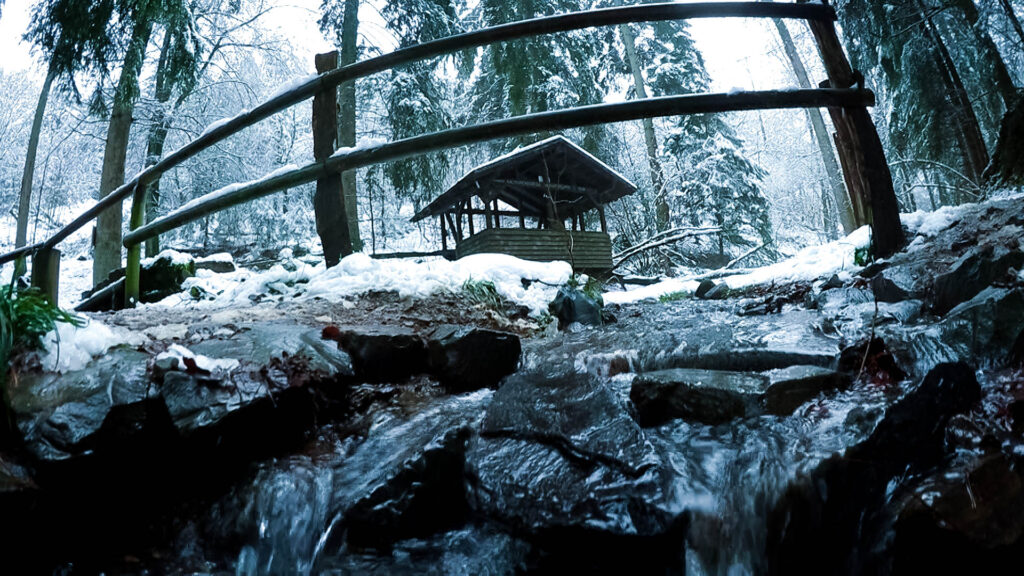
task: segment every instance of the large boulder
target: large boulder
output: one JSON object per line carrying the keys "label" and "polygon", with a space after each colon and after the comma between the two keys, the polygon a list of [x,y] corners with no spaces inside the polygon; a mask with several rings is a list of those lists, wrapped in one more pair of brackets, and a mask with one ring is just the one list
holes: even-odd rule
{"label": "large boulder", "polygon": [[503,378],[517,369],[522,351],[519,337],[514,334],[481,328],[450,325],[443,325],[430,332],[427,336],[430,371],[447,390],[458,393],[485,388],[495,388]]}
{"label": "large boulder", "polygon": [[103,447],[104,441],[117,441],[120,434],[129,434],[145,429],[149,417],[160,411],[159,390],[150,382],[147,370],[148,355],[134,350],[119,348],[110,351],[81,370],[62,374],[47,372],[24,372],[9,390],[10,407],[17,428],[29,453],[40,462],[56,462],[90,454]]}
{"label": "large boulder", "polygon": [[685,518],[672,511],[661,479],[664,471],[660,458],[608,384],[584,374],[554,376],[532,373],[512,375],[496,393],[487,410],[478,440],[471,442],[466,461],[474,473],[472,499],[475,514],[504,524],[533,545],[537,564],[530,568],[541,572],[570,569],[595,573],[613,573],[627,569],[647,573],[683,573]]}
{"label": "large boulder", "polygon": [[766,552],[770,574],[817,573],[887,573],[886,547],[892,520],[891,512],[887,507],[892,479],[929,470],[943,459],[946,428],[954,416],[971,410],[980,399],[980,387],[971,368],[960,363],[940,365],[930,372],[920,385],[891,407],[867,440],[849,448],[843,457],[835,456],[824,461],[807,477],[791,485],[775,505],[768,518],[769,537]]}
{"label": "large boulder", "polygon": [[157,302],[171,295],[181,292],[184,281],[196,275],[196,263],[190,256],[172,251],[165,251],[158,254],[155,258],[144,263],[141,270],[139,279],[140,301],[145,302]]}

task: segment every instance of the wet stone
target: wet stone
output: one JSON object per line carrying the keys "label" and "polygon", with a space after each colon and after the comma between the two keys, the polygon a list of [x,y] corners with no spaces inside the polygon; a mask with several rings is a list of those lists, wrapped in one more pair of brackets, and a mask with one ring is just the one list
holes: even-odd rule
{"label": "wet stone", "polygon": [[[132,410],[122,408],[137,407],[141,408],[159,395],[156,387],[150,384],[146,366],[148,358],[146,354],[130,349],[113,349],[83,369],[62,375],[50,372],[21,374],[17,386],[10,387],[10,406],[17,427],[28,451],[34,458],[44,461],[59,461],[91,453],[101,439],[101,429],[112,427],[122,430],[142,429],[148,412],[144,409]],[[125,418],[138,420],[134,422],[123,422]]]}
{"label": "wet stone", "polygon": [[474,498],[477,514],[508,524],[533,538],[540,538],[550,544],[569,533],[587,532],[599,537],[651,536],[669,530],[675,517],[663,508],[665,497],[659,481],[660,460],[642,431],[606,383],[582,373],[553,376],[529,373],[513,375],[495,394],[482,423],[480,437],[471,443],[466,462],[476,474]]}
{"label": "wet stone", "polygon": [[1006,277],[1010,269],[1020,270],[1024,265],[1024,251],[1010,251],[998,256],[994,255],[994,250],[989,246],[987,249],[968,253],[955,264],[950,271],[937,277],[933,286],[933,311],[941,316],[952,310],[960,304],[973,298],[995,282]]}
{"label": "wet stone", "polygon": [[514,334],[487,329],[461,326],[445,325],[434,330],[428,336],[429,363],[431,372],[447,390],[458,393],[485,388],[496,388],[502,379],[515,371],[518,366],[522,350],[519,337]]}
{"label": "wet stone", "polygon": [[671,369],[640,374],[634,381],[629,395],[637,413],[637,421],[643,426],[655,426],[675,418],[681,418],[709,424],[717,424],[745,416],[755,411],[755,406],[768,388],[770,380],[763,375],[737,372],[691,369]]}
{"label": "wet stone", "polygon": [[340,331],[335,335],[329,334],[326,328],[323,335],[327,338],[335,339],[350,356],[355,374],[358,378],[373,382],[392,382],[405,380],[414,375],[429,372],[428,353],[426,342],[411,330],[394,327],[382,326],[364,330],[350,330]]}
{"label": "wet stone", "polygon": [[698,298],[704,298],[716,285],[714,281],[705,279],[705,280],[701,281],[699,285],[694,294]]}
{"label": "wet stone", "polygon": [[771,414],[782,415],[792,414],[799,406],[823,392],[846,387],[850,384],[849,376],[839,372],[815,366],[795,366],[787,368],[774,370],[765,373],[769,380],[769,386],[762,396],[763,403],[766,411]]}

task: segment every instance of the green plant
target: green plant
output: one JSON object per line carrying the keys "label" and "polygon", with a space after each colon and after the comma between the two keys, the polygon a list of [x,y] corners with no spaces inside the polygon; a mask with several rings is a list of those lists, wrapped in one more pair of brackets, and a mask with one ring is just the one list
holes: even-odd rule
{"label": "green plant", "polygon": [[664,303],[673,302],[688,299],[691,297],[691,293],[684,291],[678,291],[664,294],[659,297],[659,302]]}
{"label": "green plant", "polygon": [[854,261],[857,266],[865,266],[873,261],[871,245],[855,248]]}
{"label": "green plant", "polygon": [[493,282],[482,280],[474,280],[470,278],[463,283],[462,290],[467,299],[476,304],[499,311],[505,309],[507,302],[498,292]]}
{"label": "green plant", "polygon": [[62,310],[50,302],[39,290],[32,288],[19,290],[12,285],[0,287],[0,366],[4,367],[3,380],[0,384],[5,384],[7,363],[13,354],[21,351],[40,349],[43,344],[43,337],[51,331],[55,330],[57,322],[64,322],[79,326],[83,325],[83,319]]}

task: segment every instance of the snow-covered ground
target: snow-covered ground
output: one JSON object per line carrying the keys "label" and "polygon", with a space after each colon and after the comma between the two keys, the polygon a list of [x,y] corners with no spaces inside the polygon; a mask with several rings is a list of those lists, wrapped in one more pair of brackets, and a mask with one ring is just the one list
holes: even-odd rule
{"label": "snow-covered ground", "polygon": [[[264,272],[240,268],[234,272],[218,274],[202,269],[183,286],[183,291],[155,304],[141,305],[157,312],[179,309],[242,309],[262,300],[323,299],[344,306],[368,291],[394,291],[404,296],[424,297],[443,292],[459,292],[467,281],[488,281],[503,297],[529,308],[534,315],[544,313],[560,287],[569,280],[572,270],[567,262],[532,262],[501,254],[474,255],[453,262],[438,258],[411,260],[376,260],[364,254],[353,254],[329,270],[321,262],[311,263],[293,258],[287,248],[279,256],[284,260]],[[869,246],[870,232],[866,226],[841,240],[806,248],[785,261],[720,279],[733,289],[765,284],[815,280],[835,274],[853,274],[861,269],[855,262],[855,251]],[[89,359],[120,343],[138,344],[160,335],[131,333],[91,320],[81,329],[64,323],[46,337],[46,349],[41,358],[45,368],[64,372],[85,366]],[[908,251],[957,222],[965,211],[978,207],[973,204],[901,216],[911,238]],[[626,303],[658,298],[666,294],[695,292],[699,282],[686,278],[673,278],[647,287],[604,293],[606,303]],[[61,305],[70,308],[83,290],[89,287],[91,260],[72,258],[62,261]],[[993,195],[995,200],[1024,198],[1024,192]],[[167,255],[180,262],[191,257],[168,250]],[[9,281],[10,265],[0,271],[0,280]],[[205,260],[230,261],[230,255],[219,254]]]}
{"label": "snow-covered ground", "polygon": [[[358,252],[345,258],[336,266],[327,270],[322,263],[310,264],[293,258],[262,272],[240,269],[232,273],[220,274],[200,270],[195,278],[187,280],[182,293],[171,296],[152,306],[163,307],[183,306],[201,308],[221,308],[231,306],[248,306],[255,300],[266,296],[309,299],[320,298],[339,303],[371,290],[394,291],[404,296],[423,297],[443,291],[458,292],[467,281],[485,281],[493,283],[498,293],[515,303],[526,306],[536,315],[544,312],[560,286],[567,282],[573,271],[567,262],[532,262],[501,254],[474,255],[453,262],[438,258],[419,260],[377,260]],[[202,298],[193,298],[197,292]]]}

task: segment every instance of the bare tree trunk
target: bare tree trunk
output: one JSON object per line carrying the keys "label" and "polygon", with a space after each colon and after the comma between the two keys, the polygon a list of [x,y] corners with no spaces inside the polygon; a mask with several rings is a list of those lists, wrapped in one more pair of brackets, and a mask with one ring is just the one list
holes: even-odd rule
{"label": "bare tree trunk", "polygon": [[[19,248],[27,244],[27,232],[35,165],[41,130],[41,126],[52,85],[56,74],[52,61],[40,93],[33,119],[23,173],[19,201],[15,247]],[[25,258],[20,258],[15,261],[14,277],[19,277],[26,272]]]}
{"label": "bare tree trunk", "polygon": [[1007,18],[1020,38],[1022,45],[1024,45],[1024,28],[1016,15],[1012,6],[1009,0],[999,0]]}
{"label": "bare tree trunk", "polygon": [[[153,22],[143,18],[134,27],[114,98],[107,134],[101,177],[99,196],[104,197],[123,184],[127,149],[138,87],[138,79],[145,56],[145,51],[152,30]],[[98,214],[94,242],[93,285],[98,284],[107,278],[110,272],[121,267],[122,209],[121,202]]]}
{"label": "bare tree trunk", "polygon": [[[339,106],[338,147],[352,147],[356,145],[356,88],[354,80],[339,85],[338,94]],[[340,65],[344,66],[354,63],[357,58],[358,14],[359,0],[345,0],[342,28],[340,58]],[[353,251],[362,251],[362,245],[359,232],[356,170],[349,170],[341,174],[342,188],[348,221],[350,239]]]}
{"label": "bare tree trunk", "polygon": [[[658,232],[668,229],[670,221],[670,209],[666,197],[667,192],[665,184],[664,172],[659,159],[657,139],[652,119],[647,118],[642,121],[648,161],[652,184],[655,194],[656,228]],[[628,63],[634,82],[634,91],[638,100],[647,98],[645,83],[635,48],[635,37],[628,24],[621,24],[619,28],[625,47]]]}
{"label": "bare tree trunk", "polygon": [[[819,109],[807,109],[806,113],[824,166],[829,187],[838,213],[839,219],[845,234],[850,234],[858,227],[854,217],[852,206],[844,185],[843,178],[833,150],[833,143]],[[800,88],[814,88],[790,33],[783,20],[775,19],[773,21]],[[835,234],[833,230],[829,235],[830,239]],[[827,206],[822,209],[828,211]]]}
{"label": "bare tree trunk", "polygon": [[[170,118],[165,109],[171,95],[171,84],[169,80],[168,59],[174,37],[168,31],[165,35],[159,58],[155,78],[154,98],[157,103],[151,122],[147,139],[147,153],[145,161],[146,168],[155,164],[161,159],[170,123]],[[158,177],[146,187],[145,221],[150,222],[156,218],[160,199],[160,180]],[[160,252],[160,242],[158,236],[145,241],[145,252],[148,257],[152,257]]]}
{"label": "bare tree trunk", "polygon": [[945,43],[934,24],[925,6],[918,0],[916,6],[923,21],[922,25],[925,36],[934,46],[934,57],[947,89],[947,95],[955,111],[953,115],[963,137],[967,155],[966,172],[976,183],[981,181],[981,177],[989,161],[989,156],[978,120],[965,87]]}

